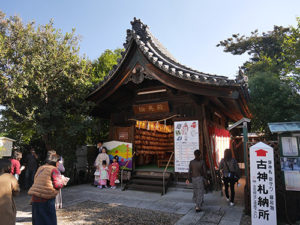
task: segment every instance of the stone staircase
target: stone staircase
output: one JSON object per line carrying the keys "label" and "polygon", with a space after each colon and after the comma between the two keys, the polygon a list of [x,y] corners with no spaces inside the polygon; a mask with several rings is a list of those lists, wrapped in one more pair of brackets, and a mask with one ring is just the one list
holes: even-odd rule
{"label": "stone staircase", "polygon": [[[130,180],[125,184],[124,189],[144,191],[155,192],[163,194],[163,172],[143,171],[134,171],[132,175]],[[165,193],[166,193],[172,179],[172,173],[166,171],[165,176]]]}

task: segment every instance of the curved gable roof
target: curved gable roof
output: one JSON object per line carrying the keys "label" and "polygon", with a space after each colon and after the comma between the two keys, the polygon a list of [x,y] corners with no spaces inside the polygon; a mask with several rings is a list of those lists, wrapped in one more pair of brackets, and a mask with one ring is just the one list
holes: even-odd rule
{"label": "curved gable roof", "polygon": [[114,77],[118,70],[125,60],[130,48],[133,44],[134,41],[138,47],[146,58],[155,66],[169,75],[177,78],[189,81],[211,86],[228,87],[238,87],[245,82],[243,79],[238,80],[228,79],[228,77],[210,74],[197,71],[179,63],[159,41],[154,36],[150,31],[147,25],[143,24],[140,19],[133,18],[135,19],[131,22],[132,28],[127,30],[127,34],[126,41],[124,44],[125,51],[122,52],[122,58],[118,60],[118,64],[114,66],[107,76],[105,76],[103,81],[99,83],[99,86],[89,96],[89,97],[93,95],[101,89],[107,83]]}

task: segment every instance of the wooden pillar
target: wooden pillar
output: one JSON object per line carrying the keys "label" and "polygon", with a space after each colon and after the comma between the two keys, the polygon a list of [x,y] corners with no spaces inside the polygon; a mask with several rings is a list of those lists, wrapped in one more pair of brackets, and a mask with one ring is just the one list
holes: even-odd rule
{"label": "wooden pillar", "polygon": [[197,105],[196,110],[196,115],[198,119],[199,123],[199,149],[201,153],[201,158],[204,159],[205,159],[204,156],[204,150],[203,133],[203,125],[202,123],[203,119],[202,110],[201,106]]}
{"label": "wooden pillar", "polygon": [[235,141],[236,140],[230,140],[231,144],[230,142],[230,147],[232,155],[232,157],[236,159],[233,145],[234,145]]}
{"label": "wooden pillar", "polygon": [[203,126],[201,122],[203,120],[201,116],[201,119],[199,121],[199,145],[200,149],[199,147],[201,154],[201,158],[204,159],[205,159],[204,156],[204,150],[203,135]]}
{"label": "wooden pillar", "polygon": [[216,190],[217,186],[217,181],[216,174],[215,172],[213,159],[212,152],[211,143],[210,145],[209,137],[207,121],[205,110],[205,106],[203,104],[202,107],[202,112],[203,120],[202,126],[204,138],[205,143],[207,147],[208,159],[209,157],[210,170],[212,178],[213,185],[215,188]]}
{"label": "wooden pillar", "polygon": [[110,141],[114,140],[115,136],[115,128],[112,120],[112,116],[110,119],[109,130],[109,138],[108,136],[109,141]]}

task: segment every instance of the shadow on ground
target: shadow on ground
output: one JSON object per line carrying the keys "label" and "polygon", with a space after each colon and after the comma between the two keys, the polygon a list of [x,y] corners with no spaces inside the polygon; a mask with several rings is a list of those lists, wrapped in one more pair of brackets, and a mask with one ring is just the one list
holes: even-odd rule
{"label": "shadow on ground", "polygon": [[86,201],[57,211],[57,215],[59,219],[58,224],[86,224],[117,225],[121,224],[132,225],[173,225],[176,221],[180,219],[180,215],[159,212],[150,210],[135,208],[128,207],[113,203],[109,204],[101,203],[90,201]]}

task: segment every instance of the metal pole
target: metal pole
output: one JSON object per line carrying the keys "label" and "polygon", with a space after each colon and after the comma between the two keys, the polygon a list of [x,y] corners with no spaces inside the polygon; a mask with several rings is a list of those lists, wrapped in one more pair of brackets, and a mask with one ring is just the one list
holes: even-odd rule
{"label": "metal pole", "polygon": [[123,192],[123,168],[121,171],[121,189]]}
{"label": "metal pole", "polygon": [[163,173],[163,195],[165,195],[165,187],[164,174],[166,173]]}
{"label": "metal pole", "polygon": [[248,166],[247,163],[248,165],[247,158],[247,149],[248,135],[247,122],[243,122],[243,136],[244,142],[243,140],[244,154],[244,160],[245,170],[246,182],[248,181],[248,177],[247,170]]}

